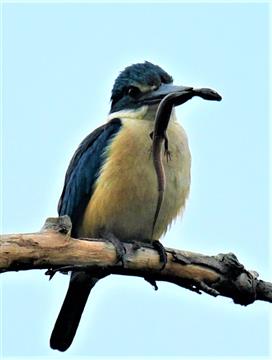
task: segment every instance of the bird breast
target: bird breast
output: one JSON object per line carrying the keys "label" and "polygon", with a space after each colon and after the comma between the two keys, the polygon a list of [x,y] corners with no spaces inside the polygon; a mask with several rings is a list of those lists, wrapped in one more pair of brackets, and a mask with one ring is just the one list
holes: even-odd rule
{"label": "bird breast", "polygon": [[[95,185],[95,189],[86,209],[81,228],[81,236],[99,236],[99,231],[103,229],[114,233],[120,240],[127,241],[135,239],[146,241],[151,240],[152,225],[157,204],[158,194],[158,184],[151,154],[152,141],[150,137],[154,125],[152,121],[127,118],[122,118],[122,128],[114,138],[106,150],[106,159]],[[165,155],[163,160],[166,178],[166,184],[164,198],[154,232],[154,238],[158,239],[166,232],[167,228],[183,209],[189,192],[190,182],[190,170],[191,158],[186,135],[182,127],[175,121],[170,121],[167,132],[171,159],[167,160]]]}

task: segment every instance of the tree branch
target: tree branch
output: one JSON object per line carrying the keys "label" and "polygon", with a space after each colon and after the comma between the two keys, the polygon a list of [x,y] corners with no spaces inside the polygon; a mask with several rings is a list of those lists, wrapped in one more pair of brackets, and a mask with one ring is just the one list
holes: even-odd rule
{"label": "tree branch", "polygon": [[186,288],[198,293],[204,292],[214,296],[220,295],[232,298],[236,304],[247,305],[257,300],[272,302],[272,283],[259,280],[257,272],[247,271],[234,254],[230,253],[213,256],[206,256],[201,254],[167,248],[168,261],[166,267],[162,270],[157,251],[147,244],[137,248],[133,243],[124,243],[126,252],[123,265],[120,263],[116,264],[116,252],[114,246],[106,240],[100,239],[76,240],[70,237],[71,225],[69,217],[65,216],[58,218],[48,218],[40,233],[2,235],[0,245],[0,272],[14,271],[34,269],[49,269],[46,273],[52,277],[56,271],[66,272],[72,270],[91,271],[94,275],[98,273],[128,275],[142,277],[157,288],[156,281],[167,281]]}

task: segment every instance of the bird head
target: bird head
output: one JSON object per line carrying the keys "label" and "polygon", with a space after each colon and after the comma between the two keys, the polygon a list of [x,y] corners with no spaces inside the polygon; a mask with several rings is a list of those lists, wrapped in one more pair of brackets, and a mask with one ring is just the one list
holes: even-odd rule
{"label": "bird head", "polygon": [[173,78],[159,66],[146,61],[143,63],[134,64],[125,68],[119,75],[115,81],[112,91],[111,100],[111,108],[110,113],[125,110],[135,110],[145,105],[158,105],[164,96],[168,95],[169,93],[191,89],[191,87],[179,86],[173,85]]}

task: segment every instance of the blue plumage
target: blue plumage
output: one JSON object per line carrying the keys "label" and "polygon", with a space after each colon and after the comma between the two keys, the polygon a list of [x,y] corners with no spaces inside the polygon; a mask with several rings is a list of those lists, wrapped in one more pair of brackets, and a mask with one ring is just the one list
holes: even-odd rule
{"label": "blue plumage", "polygon": [[[123,189],[126,189],[126,193],[136,191],[142,184],[137,180],[141,170],[145,173],[149,173],[145,167],[151,166],[152,161],[144,162],[139,166],[139,157],[147,155],[151,141],[149,135],[152,129],[152,122],[138,121],[143,127],[137,126],[133,129],[134,120],[139,118],[134,110],[150,106],[155,115],[155,105],[158,105],[162,98],[172,91],[176,91],[178,87],[172,86],[173,78],[157,65],[146,62],[129,66],[117,77],[112,90],[110,113],[125,111],[119,116],[123,116],[129,111],[130,115],[126,120],[123,127],[120,119],[115,118],[97,129],[85,138],[75,153],[68,168],[65,178],[64,188],[59,201],[58,211],[60,215],[69,215],[72,221],[72,235],[75,239],[82,234],[93,235],[88,231],[84,232],[82,220],[93,221],[98,228],[109,225],[109,231],[115,235],[119,228],[125,227],[125,234],[121,234],[121,239],[125,237],[132,239],[132,235],[139,232],[139,239],[149,232],[149,224],[145,224],[148,231],[142,232],[141,218],[146,223],[145,215],[149,220],[150,204],[146,204],[146,200],[135,193],[134,204],[124,196],[119,195],[122,205],[113,201],[111,194],[123,193]],[[90,292],[98,280],[106,276],[108,272],[94,273],[79,271],[73,271],[65,299],[50,338],[50,347],[64,352],[71,344],[75,335],[79,322]],[[102,214],[98,215],[98,211],[100,204],[95,202],[98,196],[92,198],[95,190],[96,181],[102,186],[99,182],[100,171],[108,156],[114,159],[113,152],[106,152],[112,140],[117,140],[115,146],[121,138],[119,148],[123,170],[128,168],[129,174],[124,172],[118,175],[115,171],[107,181],[117,184],[119,179],[119,187],[107,192],[105,190],[100,192],[102,203],[108,201],[110,205],[113,205],[105,222],[99,223]],[[129,158],[125,158],[129,154],[121,149],[130,146],[130,129],[134,135],[143,136],[145,140],[141,138],[138,144],[144,145],[137,148],[135,156],[138,160],[138,164],[131,168],[126,166],[127,161],[133,162],[133,152]],[[170,211],[170,220],[177,214],[177,209]],[[144,187],[153,186],[150,176]],[[176,204],[176,199],[172,197],[170,202]],[[120,211],[115,213],[114,204]],[[118,161],[111,166],[118,167]],[[132,204],[132,211],[126,208]],[[124,142],[123,134],[128,137]],[[143,210],[138,215],[138,208]],[[119,138],[115,139],[117,134],[121,134]],[[132,145],[131,150],[136,149]],[[149,146],[145,147],[146,141]],[[177,168],[177,179],[179,173]],[[105,167],[105,171],[110,167]],[[103,210],[108,210],[110,206]],[[126,228],[128,227],[128,237]]]}
{"label": "blue plumage", "polygon": [[158,87],[162,84],[169,84],[173,82],[173,78],[159,66],[146,61],[147,62],[132,65],[125,68],[125,70],[120,73],[115,82],[112,91],[111,101],[112,101],[111,109],[111,113],[125,109],[135,109],[141,107],[143,104],[143,94],[138,86],[139,84],[143,86],[160,88]]}
{"label": "blue plumage", "polygon": [[64,188],[60,198],[58,208],[59,215],[69,215],[73,225],[72,236],[77,236],[78,225],[81,221],[86,207],[91,197],[94,187],[94,185],[105,160],[105,151],[110,142],[120,129],[122,125],[120,119],[114,119],[98,128],[86,137],[79,146],[70,163],[65,178]]}

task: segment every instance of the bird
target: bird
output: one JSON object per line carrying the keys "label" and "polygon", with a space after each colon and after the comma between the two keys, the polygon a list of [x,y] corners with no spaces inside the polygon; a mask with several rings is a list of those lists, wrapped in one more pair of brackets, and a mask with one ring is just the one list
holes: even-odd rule
{"label": "bird", "polygon": [[[166,183],[163,203],[154,229],[152,227],[158,196],[157,181],[151,155],[152,140],[150,136],[153,130],[156,113],[159,103],[166,95],[178,90],[186,89],[186,87],[174,85],[172,76],[159,66],[147,61],[127,66],[117,77],[112,88],[110,110],[105,123],[93,131],[80,143],[69,164],[65,177],[63,190],[58,203],[59,216],[68,215],[72,222],[72,238],[94,238],[101,237],[118,240],[120,243],[129,242],[133,239],[143,243],[150,244],[164,235],[175,218],[183,213],[190,188],[191,156],[186,133],[178,121],[173,107],[167,131],[167,135],[171,160],[163,158]],[[95,284],[107,274],[93,276],[89,273],[73,270],[70,280],[66,296],[52,332],[50,340],[50,348],[65,352],[72,343],[90,292]]]}

